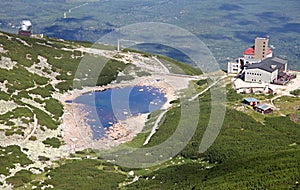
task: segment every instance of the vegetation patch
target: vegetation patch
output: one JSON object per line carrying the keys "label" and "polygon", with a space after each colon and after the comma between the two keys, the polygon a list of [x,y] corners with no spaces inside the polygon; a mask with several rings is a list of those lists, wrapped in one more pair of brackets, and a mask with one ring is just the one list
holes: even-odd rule
{"label": "vegetation patch", "polygon": [[202,74],[202,71],[198,68],[196,68],[192,66],[173,59],[168,57],[162,56],[159,55],[158,58],[170,71],[172,73],[179,74],[194,75],[198,75]]}
{"label": "vegetation patch", "polygon": [[49,129],[56,130],[59,124],[59,122],[58,121],[54,121],[50,116],[41,110],[37,108],[33,107],[32,108],[36,114],[38,119],[38,124],[39,124],[48,128]]}
{"label": "vegetation patch", "polygon": [[9,101],[10,99],[10,95],[9,95],[6,93],[2,91],[0,91],[0,100],[2,100]]}
{"label": "vegetation patch", "polygon": [[36,141],[37,139],[37,137],[32,135],[32,136],[28,139],[32,141]]}
{"label": "vegetation patch", "polygon": [[[85,159],[83,160],[69,160],[64,164],[59,167],[52,170],[47,174],[50,178],[45,181],[45,184],[49,184],[53,185],[55,189],[73,190],[74,189],[116,189],[120,186],[118,184],[122,182],[128,177],[119,171],[112,165],[99,160],[91,160]],[[105,170],[102,169],[105,168]]]}
{"label": "vegetation patch", "polygon": [[[287,117],[265,117],[263,123],[258,122],[250,116],[242,112],[237,111],[231,108],[227,108],[225,119],[220,134],[212,146],[203,154],[199,154],[199,146],[209,118],[210,112],[210,94],[207,92],[199,97],[200,105],[200,118],[197,130],[189,143],[180,154],[186,158],[197,159],[203,158],[216,166],[209,169],[200,164],[176,165],[165,168],[161,167],[158,171],[151,171],[143,174],[138,182],[129,185],[124,189],[136,189],[140,188],[147,189],[255,189],[260,188],[264,189],[283,188],[296,188],[295,182],[298,180],[296,176],[300,175],[299,170],[297,170],[300,156],[299,142],[300,136],[300,125],[293,122]],[[175,117],[171,120],[167,118],[175,114],[173,110],[168,113],[164,122],[159,129],[150,142],[148,146],[161,142],[175,130],[163,129],[167,126],[172,127]],[[240,97],[230,97],[234,101],[240,101]],[[165,133],[159,133],[160,130]]]}
{"label": "vegetation patch", "polygon": [[199,86],[202,86],[208,84],[207,81],[208,80],[199,80],[195,83]]}
{"label": "vegetation patch", "polygon": [[53,138],[48,138],[42,142],[44,143],[44,144],[54,148],[59,148],[62,144],[62,142],[60,141],[61,140],[55,137],[51,137]]}
{"label": "vegetation patch", "polygon": [[291,94],[296,96],[300,96],[300,89],[296,89],[298,90],[295,90],[289,93],[291,93]]}
{"label": "vegetation patch", "polygon": [[274,103],[277,108],[279,108],[280,112],[285,115],[289,116],[292,121],[300,123],[300,99],[297,97],[284,96],[275,100]]}
{"label": "vegetation patch", "polygon": [[151,75],[149,72],[143,71],[137,71],[136,73],[138,77],[148,76],[152,76]]}
{"label": "vegetation patch", "polygon": [[35,94],[39,95],[44,98],[51,97],[52,93],[55,91],[53,87],[52,86],[48,84],[49,85],[47,85],[44,87],[37,87],[33,89],[28,92],[30,94]]}
{"label": "vegetation patch", "polygon": [[18,172],[13,176],[6,179],[6,182],[9,184],[13,185],[15,188],[20,187],[27,183],[31,181],[33,177],[32,178],[33,173],[27,170],[21,170]]}
{"label": "vegetation patch", "polygon": [[25,107],[18,107],[2,115],[0,115],[0,118],[6,126],[10,126],[10,128],[5,130],[5,136],[11,136],[16,134],[17,135],[24,136],[24,131],[25,127],[23,126],[16,126],[16,123],[11,120],[18,119],[22,119],[20,120],[25,121],[25,124],[27,124],[32,120],[30,119],[28,120],[27,118],[33,118],[33,114],[29,108]]}
{"label": "vegetation patch", "polygon": [[50,159],[50,158],[43,156],[38,156],[39,161],[49,161]]}
{"label": "vegetation patch", "polygon": [[17,135],[24,136],[23,127],[17,127],[15,126],[9,129],[5,130],[5,136],[11,136],[16,134]]}
{"label": "vegetation patch", "polygon": [[53,98],[51,98],[46,100],[45,99],[46,107],[45,105],[46,110],[53,114],[55,119],[58,120],[63,114],[63,107],[61,103],[57,100]]}
{"label": "vegetation patch", "polygon": [[32,162],[27,156],[27,155],[22,152],[19,146],[15,145],[10,145],[12,146],[4,147],[0,147],[0,174],[7,175],[9,175],[9,169],[11,168],[15,168],[14,164],[19,163],[20,163],[21,166],[25,166],[31,164],[32,164]]}

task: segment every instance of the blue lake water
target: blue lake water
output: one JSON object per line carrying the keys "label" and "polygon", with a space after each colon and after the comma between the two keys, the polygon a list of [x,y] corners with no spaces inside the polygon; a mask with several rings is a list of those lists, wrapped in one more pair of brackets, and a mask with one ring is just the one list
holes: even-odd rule
{"label": "blue lake water", "polygon": [[83,110],[89,113],[87,119],[88,124],[90,125],[93,132],[93,138],[97,140],[103,137],[105,133],[104,129],[109,127],[116,123],[116,122],[124,120],[129,117],[136,116],[140,114],[149,113],[160,109],[165,104],[167,100],[164,93],[163,93],[157,88],[149,86],[136,86],[132,87],[128,87],[109,89],[102,91],[98,91],[84,94],[76,98],[73,102],[76,103],[83,104]]}

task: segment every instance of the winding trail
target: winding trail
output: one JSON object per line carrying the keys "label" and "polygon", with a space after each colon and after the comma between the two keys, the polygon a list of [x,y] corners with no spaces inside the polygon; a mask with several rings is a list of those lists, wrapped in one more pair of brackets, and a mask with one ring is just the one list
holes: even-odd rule
{"label": "winding trail", "polygon": [[214,86],[219,82],[228,76],[225,75],[223,76],[214,82],[209,86],[205,89],[191,98],[190,97],[189,101],[193,101],[194,100],[200,95],[201,95],[207,91]]}
{"label": "winding trail", "polygon": [[285,96],[296,97],[296,96],[289,94],[280,94],[282,95],[278,95],[270,99],[271,105],[275,108],[276,108],[278,112],[280,115],[281,116],[287,116],[281,112],[280,109],[275,106],[274,101],[275,100],[281,97]]}
{"label": "winding trail", "polygon": [[64,12],[64,17],[62,18],[66,19],[67,17],[67,13],[71,13],[74,9],[76,9],[80,8],[89,4],[90,3],[84,3],[82,4],[69,9],[67,12]]}
{"label": "winding trail", "polygon": [[151,132],[143,144],[143,146],[148,144],[153,135],[155,134],[157,129],[158,129],[158,126],[164,115],[167,113],[168,109],[165,110],[160,114],[155,123],[151,131]]}
{"label": "winding trail", "polygon": [[38,126],[38,121],[36,115],[37,114],[34,114],[34,118],[33,127],[34,127],[28,136],[24,139],[22,143],[23,143],[27,142],[32,135],[33,135],[36,130]]}
{"label": "winding trail", "polygon": [[[143,144],[143,146],[148,144],[152,137],[156,132],[157,128],[158,129],[160,121],[161,121],[163,117],[169,110],[170,109],[167,109],[165,110],[160,114],[155,123],[153,127],[152,128],[151,132]],[[214,86],[219,82],[228,76],[225,75],[223,76],[217,80],[205,89],[191,98],[190,97],[189,101],[193,101],[194,100],[200,95],[204,93]]]}
{"label": "winding trail", "polygon": [[169,74],[170,72],[168,68],[158,59],[156,58],[158,57],[153,56],[152,57],[155,61],[159,63],[164,70],[165,71],[161,71],[165,74]]}
{"label": "winding trail", "polygon": [[[275,101],[276,99],[281,97],[284,95],[278,95],[280,96],[276,96],[270,99],[271,105],[275,108],[277,108],[274,103],[274,99]],[[278,108],[277,110],[280,115],[281,116],[285,116]]]}

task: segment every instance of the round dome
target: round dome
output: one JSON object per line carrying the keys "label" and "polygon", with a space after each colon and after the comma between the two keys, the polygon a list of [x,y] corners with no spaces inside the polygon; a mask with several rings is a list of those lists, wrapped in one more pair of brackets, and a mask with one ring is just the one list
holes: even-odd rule
{"label": "round dome", "polygon": [[31,27],[32,25],[30,20],[23,20],[21,23],[20,30],[25,31],[30,31],[31,29]]}

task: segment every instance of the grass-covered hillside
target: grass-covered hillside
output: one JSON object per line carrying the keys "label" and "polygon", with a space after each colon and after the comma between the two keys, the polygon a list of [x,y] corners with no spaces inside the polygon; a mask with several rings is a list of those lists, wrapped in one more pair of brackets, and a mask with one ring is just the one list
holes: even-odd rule
{"label": "grass-covered hillside", "polygon": [[[225,118],[221,131],[214,144],[205,153],[199,154],[199,146],[210,116],[211,106],[210,92],[208,91],[198,97],[200,110],[199,122],[194,135],[186,147],[176,156],[164,163],[147,168],[139,169],[121,167],[108,162],[91,150],[78,151],[71,154],[65,149],[60,126],[62,121],[63,107],[59,100],[61,96],[71,90],[76,71],[84,53],[76,49],[81,45],[89,46],[89,44],[64,41],[52,39],[39,39],[25,38],[1,32],[0,39],[0,188],[29,189],[129,189],[256,189],[297,189],[300,181],[300,125],[298,121],[300,100],[296,90],[293,97],[284,96],[274,100],[274,105],[280,109],[269,115],[262,115],[243,106],[241,102],[245,95],[236,94],[232,89],[230,80],[225,80],[227,93],[226,112]],[[165,115],[156,132],[146,146],[151,147],[165,141],[176,129],[181,113],[181,107],[189,97],[185,97],[179,100],[173,101],[173,106]],[[138,75],[150,75],[146,72],[141,72],[129,63],[121,62],[116,56],[107,63],[101,75],[97,79],[97,85],[104,85],[116,79],[119,72],[123,73],[122,79],[127,80],[132,79],[127,73],[128,66],[137,71]],[[129,147],[143,147],[143,143],[149,134],[151,127],[160,113],[158,111],[150,114],[149,119],[142,133],[138,134],[133,141],[126,143]],[[180,69],[191,75],[199,75],[199,71],[174,60],[158,56],[159,60],[168,67],[171,72],[177,73]],[[209,85],[206,80],[200,80],[191,84],[199,93]],[[274,96],[260,95],[255,97],[268,102]],[[86,76],[80,73],[76,76],[83,77],[75,80],[81,80]],[[98,56],[97,59],[106,62],[105,58]],[[191,92],[187,89],[184,93],[188,96]]]}
{"label": "grass-covered hillside", "polygon": [[[76,50],[81,45],[71,42],[47,38],[41,39],[28,38],[0,32],[0,139],[1,154],[0,157],[1,162],[0,171],[0,189],[4,188],[8,184],[16,187],[21,186],[33,179],[32,175],[43,172],[45,167],[53,165],[51,160],[59,159],[68,155],[68,151],[61,147],[64,143],[61,132],[62,115],[64,111],[61,102],[61,98],[63,94],[72,89],[74,77],[78,66],[84,53],[80,51]],[[104,74],[98,76],[97,85],[103,85],[109,83],[116,78],[118,72],[127,66],[125,63],[111,59],[103,69]],[[99,59],[103,60],[103,64],[106,63],[106,59],[98,56]],[[78,73],[79,77],[82,73]]]}

